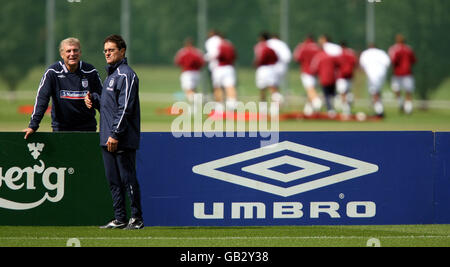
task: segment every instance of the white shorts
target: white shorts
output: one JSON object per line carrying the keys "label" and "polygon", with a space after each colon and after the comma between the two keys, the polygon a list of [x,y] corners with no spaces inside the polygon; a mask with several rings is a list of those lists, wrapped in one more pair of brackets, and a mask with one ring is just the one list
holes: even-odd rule
{"label": "white shorts", "polygon": [[213,69],[212,74],[212,80],[214,88],[230,87],[234,87],[236,84],[236,76],[234,67],[230,65],[225,65],[227,66],[218,66]]}
{"label": "white shorts", "polygon": [[381,75],[383,76],[379,76],[367,77],[368,83],[368,90],[371,95],[373,95],[381,92],[383,86],[385,82],[385,75]]}
{"label": "white shorts", "polygon": [[300,76],[302,83],[305,89],[312,88],[316,86],[316,77],[310,74],[304,73],[303,72]]}
{"label": "white shorts", "polygon": [[256,71],[256,86],[261,90],[266,88],[271,87],[277,86],[277,78],[278,76],[276,70],[275,65],[265,65],[258,67]]}
{"label": "white shorts", "polygon": [[191,90],[195,90],[197,87],[200,80],[200,72],[198,71],[184,71],[180,76],[181,86],[184,91]]}
{"label": "white shorts", "polygon": [[351,87],[351,81],[350,79],[340,78],[336,80],[336,87],[337,93],[341,94],[348,93],[350,91]]}
{"label": "white shorts", "polygon": [[415,83],[414,79],[412,75],[407,75],[405,76],[394,76],[392,77],[391,86],[393,91],[395,92],[399,92],[400,90],[404,90],[407,92],[413,92],[415,88]]}
{"label": "white shorts", "polygon": [[285,63],[279,62],[275,64],[276,78],[276,83],[278,86],[281,85],[287,72],[287,66]]}

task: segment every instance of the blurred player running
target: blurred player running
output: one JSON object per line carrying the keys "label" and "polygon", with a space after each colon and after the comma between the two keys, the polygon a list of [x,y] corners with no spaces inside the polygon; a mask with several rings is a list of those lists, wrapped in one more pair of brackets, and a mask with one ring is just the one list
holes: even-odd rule
{"label": "blurred player running", "polygon": [[311,69],[311,62],[313,58],[320,50],[319,46],[316,44],[312,35],[308,35],[307,38],[294,49],[294,60],[300,64],[301,73],[300,77],[303,85],[306,91],[308,100],[305,106],[304,110],[305,114],[309,115],[320,110],[322,106],[322,102],[320,98],[315,89],[316,85],[316,78],[314,74]]}
{"label": "blurred player running", "polygon": [[333,55],[327,52],[325,48],[327,45],[327,38],[319,38],[319,46],[321,49],[314,57],[311,63],[311,71],[317,75],[322,86],[324,96],[329,117],[334,117],[336,113],[334,106],[334,100],[336,93],[336,81],[337,77],[336,75],[339,64],[338,59],[338,53],[333,53]]}
{"label": "blurred player running", "polygon": [[[236,81],[236,74],[234,66],[234,63],[236,59],[236,53],[234,45],[229,41],[216,33],[209,38],[206,43],[207,51],[205,57],[209,62],[209,66],[212,73],[212,79],[214,91],[214,98],[217,103],[216,107],[216,111],[223,111],[224,109],[223,105],[224,97],[227,110],[234,110],[237,104]],[[224,96],[224,92],[225,90],[225,97]]]}
{"label": "blurred player running", "polygon": [[277,55],[278,59],[278,60],[275,65],[275,70],[277,75],[276,80],[276,86],[280,89],[285,78],[285,76],[287,72],[289,64],[292,58],[292,53],[290,49],[287,44],[283,41],[279,39],[280,38],[276,35],[272,35],[272,37],[271,38],[267,40],[267,44],[270,48],[274,50]]}
{"label": "blurred player running", "polygon": [[212,74],[213,70],[218,64],[217,58],[219,51],[219,46],[221,42],[222,38],[220,37],[218,32],[215,30],[211,30],[208,34],[208,38],[205,43],[206,55],[205,53],[204,58],[208,63],[208,68],[211,74]]}
{"label": "blurred player running", "polygon": [[176,53],[174,61],[176,65],[180,66],[182,72],[180,76],[181,87],[185,93],[187,99],[189,103],[193,103],[194,99],[194,95],[196,91],[201,76],[200,71],[204,64],[203,55],[201,51],[193,46],[193,42],[192,38],[186,38],[184,47]]}
{"label": "blurred player running", "polygon": [[259,38],[259,42],[255,45],[254,50],[255,57],[254,60],[254,64],[257,68],[256,73],[256,84],[260,91],[260,101],[265,102],[266,100],[266,92],[268,88],[271,94],[271,99],[272,103],[276,103],[281,104],[283,100],[283,96],[281,95],[277,86],[277,80],[278,74],[276,68],[276,64],[278,61],[278,57],[276,53],[272,48],[268,46],[267,40],[270,38],[269,34],[264,32],[260,34]]}
{"label": "blurred player running", "polygon": [[381,97],[381,91],[385,81],[387,71],[390,65],[390,60],[388,54],[383,50],[376,48],[374,44],[370,44],[368,48],[364,51],[362,53],[359,61],[361,66],[365,72],[367,76],[368,84],[368,91],[372,98],[372,102],[376,116],[380,117],[384,117],[384,108]]}
{"label": "blurred player running", "polygon": [[354,51],[350,48],[348,48],[345,42],[341,43],[342,50],[342,54],[338,58],[339,65],[336,84],[336,88],[337,92],[340,96],[342,104],[342,114],[345,116],[349,116],[351,113],[351,106],[353,98],[351,91],[353,74],[357,63],[357,58]]}
{"label": "blurred player running", "polygon": [[[412,102],[415,85],[414,78],[412,74],[412,67],[416,62],[416,58],[414,52],[411,47],[405,44],[405,39],[403,35],[397,33],[396,38],[396,44],[390,47],[388,52],[393,66],[392,89],[395,93],[399,103],[400,110],[406,114],[410,114],[413,110],[413,106]],[[401,94],[403,90],[405,93],[405,99],[403,99]]]}

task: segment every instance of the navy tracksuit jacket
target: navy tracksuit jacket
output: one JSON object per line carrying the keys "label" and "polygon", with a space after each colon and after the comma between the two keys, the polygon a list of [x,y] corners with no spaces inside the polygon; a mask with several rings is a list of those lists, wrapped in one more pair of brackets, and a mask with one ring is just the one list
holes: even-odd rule
{"label": "navy tracksuit jacket", "polygon": [[[115,219],[125,222],[127,217],[126,211],[125,192],[127,191],[130,197],[131,211],[131,217],[142,219],[142,215],[139,184],[136,175],[136,151],[139,147],[140,137],[140,117],[139,86],[139,81],[135,72],[129,67],[126,58],[116,64],[107,66],[107,70],[108,76],[104,82],[101,96],[97,94],[92,95],[94,106],[100,109],[100,143],[102,150],[106,176],[109,182],[111,192],[113,200],[113,204]],[[113,153],[107,151],[106,146],[106,142],[110,136],[118,140],[118,150]]]}
{"label": "navy tracksuit jacket", "polygon": [[135,72],[129,67],[126,58],[114,65],[108,65],[106,70],[108,75],[104,82],[101,97],[97,94],[93,94],[93,103],[95,107],[100,109],[100,145],[105,146],[107,141],[110,136],[119,140],[119,149],[138,149],[140,141],[140,113],[139,88],[139,80]]}
{"label": "navy tracksuit jacket", "polygon": [[48,107],[50,99],[52,100],[52,107],[51,111],[52,123],[52,127],[54,131],[96,131],[96,126],[95,109],[88,109],[83,101],[88,91],[92,93],[100,93],[102,87],[101,80],[97,71],[93,66],[85,62],[80,61],[78,69],[73,73],[68,70],[63,61],[59,61],[50,66],[46,71],[41,80],[37,94],[34,109],[28,127],[36,131]]}

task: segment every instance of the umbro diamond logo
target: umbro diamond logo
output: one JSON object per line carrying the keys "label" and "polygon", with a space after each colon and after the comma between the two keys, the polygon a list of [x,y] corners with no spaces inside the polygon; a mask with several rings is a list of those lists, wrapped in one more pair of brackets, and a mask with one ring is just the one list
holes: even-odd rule
{"label": "umbro diamond logo", "polygon": [[[285,197],[287,197],[328,186],[377,172],[379,168],[377,165],[307,146],[288,141],[284,141],[276,144],[256,149],[198,165],[193,167],[192,172],[212,178],[246,187]],[[264,177],[264,180],[258,180],[233,173],[224,171],[225,167],[277,153],[284,151],[290,152],[290,155],[286,155],[280,156],[241,168],[241,172]],[[330,167],[325,165],[294,157],[292,152],[307,156],[309,158],[317,158],[321,162],[329,162],[346,166],[346,170],[338,173],[329,173]],[[283,165],[289,165],[295,167],[293,171],[286,173],[277,170],[276,168]],[[307,178],[315,175],[317,177],[312,180]],[[280,186],[280,182],[286,185],[286,187]],[[270,181],[277,182],[272,185]]]}

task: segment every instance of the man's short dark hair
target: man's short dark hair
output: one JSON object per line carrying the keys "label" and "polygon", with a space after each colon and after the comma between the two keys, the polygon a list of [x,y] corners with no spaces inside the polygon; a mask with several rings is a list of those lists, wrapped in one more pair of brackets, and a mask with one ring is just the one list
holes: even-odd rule
{"label": "man's short dark hair", "polygon": [[104,43],[110,42],[115,43],[118,49],[121,50],[122,48],[126,49],[127,48],[125,40],[119,35],[114,34],[105,38]]}
{"label": "man's short dark hair", "polygon": [[266,41],[270,39],[271,37],[270,33],[266,31],[264,31],[260,33],[259,37],[264,40],[266,40]]}

